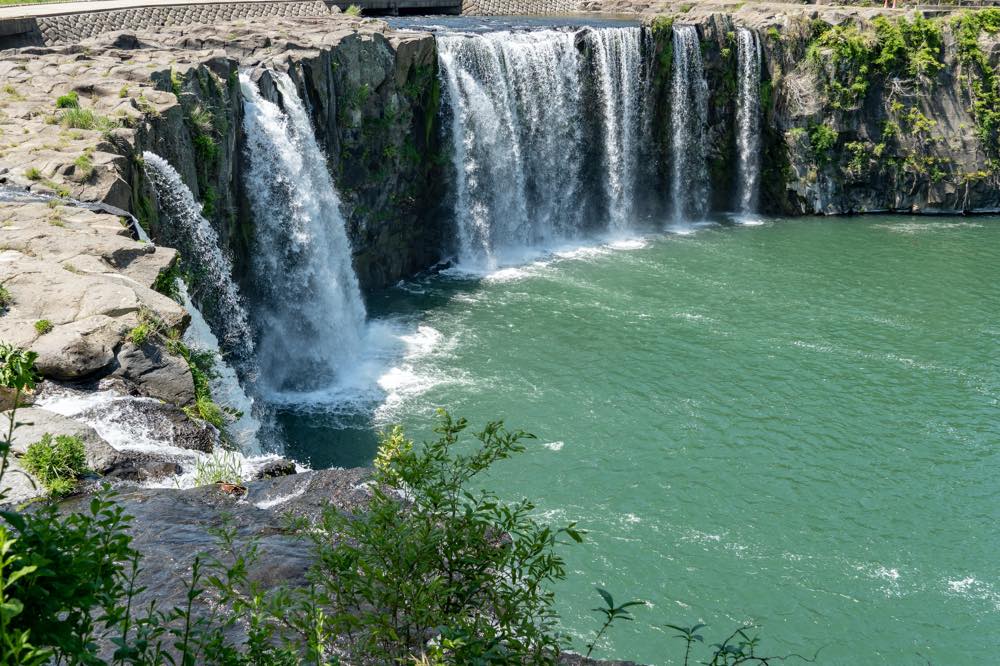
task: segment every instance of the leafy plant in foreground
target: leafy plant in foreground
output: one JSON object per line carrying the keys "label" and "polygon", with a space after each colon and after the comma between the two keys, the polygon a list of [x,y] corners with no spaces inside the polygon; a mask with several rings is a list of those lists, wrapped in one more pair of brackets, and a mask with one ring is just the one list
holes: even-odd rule
{"label": "leafy plant in foreground", "polygon": [[608,629],[618,620],[631,621],[634,619],[631,614],[627,609],[634,606],[640,606],[645,605],[643,601],[636,600],[615,606],[612,595],[604,589],[597,587],[597,591],[605,602],[605,606],[592,609],[592,611],[596,612],[604,616],[604,622],[597,632],[593,641],[587,645],[587,649],[586,657],[590,657],[596,644]]}
{"label": "leafy plant in foreground", "polygon": [[[474,435],[475,445],[471,450],[459,441],[468,424],[441,411],[435,432],[440,438],[417,448],[398,428],[384,436],[371,487],[371,499],[363,511],[350,516],[328,507],[317,525],[305,525],[317,562],[308,575],[309,587],[267,592],[240,584],[240,576],[229,577],[238,584],[220,584],[223,604],[245,614],[261,613],[282,639],[298,646],[301,657],[312,663],[336,653],[350,654],[352,663],[399,663],[424,656],[434,663],[481,664],[554,663],[563,641],[557,632],[551,584],[565,577],[565,564],[554,550],[563,537],[580,542],[583,536],[572,523],[558,530],[538,524],[533,518],[534,505],[526,500],[507,505],[490,492],[475,489],[472,481],[495,463],[523,450],[529,433],[507,431],[501,422],[491,423]],[[237,573],[245,565],[233,559]]]}

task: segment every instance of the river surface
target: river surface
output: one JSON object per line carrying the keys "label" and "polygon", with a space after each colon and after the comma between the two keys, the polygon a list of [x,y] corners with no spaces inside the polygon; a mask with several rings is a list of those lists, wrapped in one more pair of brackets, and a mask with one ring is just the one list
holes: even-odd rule
{"label": "river surface", "polygon": [[683,646],[661,625],[706,622],[708,643],[747,620],[761,624],[765,653],[816,652],[822,664],[995,664],[1000,639],[1000,219],[886,217],[769,220],[755,226],[708,226],[692,232],[571,248],[485,275],[447,274],[399,285],[370,307],[377,323],[405,333],[404,355],[379,376],[381,392],[373,411],[287,412],[282,419],[294,453],[318,466],[366,464],[374,453],[374,430],[399,421],[418,439],[429,436],[435,407],[442,406],[478,425],[495,418],[539,435],[526,454],[501,464],[486,482],[506,497],[536,499],[541,517],[556,523],[575,521],[590,532],[585,545],[566,548],[570,576],[557,592],[564,625],[581,647],[596,625],[594,585],[650,603],[603,641],[597,653],[651,664],[678,663]]}

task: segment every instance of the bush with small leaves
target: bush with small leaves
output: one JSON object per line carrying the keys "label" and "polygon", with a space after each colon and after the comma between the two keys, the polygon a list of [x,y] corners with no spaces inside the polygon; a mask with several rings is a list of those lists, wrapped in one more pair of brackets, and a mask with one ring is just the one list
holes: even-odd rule
{"label": "bush with small leaves", "polygon": [[70,91],[69,93],[59,96],[56,101],[56,108],[63,109],[79,109],[79,97],[77,91]]}
{"label": "bush with small leaves", "polygon": [[142,346],[147,342],[151,334],[150,325],[146,322],[141,322],[131,329],[127,336],[128,340],[135,346]]}
{"label": "bush with small leaves", "polygon": [[46,319],[42,319],[35,322],[34,327],[36,331],[39,335],[44,335],[52,331],[54,327],[51,321]]}
{"label": "bush with small leaves", "polygon": [[86,472],[86,456],[84,443],[79,437],[66,435],[53,436],[47,433],[39,441],[29,445],[22,461],[25,469],[39,480],[52,495],[59,496],[67,494],[73,490],[79,477]]}
{"label": "bush with small leaves", "polygon": [[344,11],[345,15],[356,17],[360,17],[362,14],[362,8],[357,5],[349,5]]}

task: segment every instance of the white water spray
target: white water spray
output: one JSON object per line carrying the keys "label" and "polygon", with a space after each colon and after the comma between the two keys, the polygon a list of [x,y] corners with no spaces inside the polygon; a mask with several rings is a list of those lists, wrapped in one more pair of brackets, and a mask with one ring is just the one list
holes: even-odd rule
{"label": "white water spray", "polygon": [[308,115],[290,77],[281,73],[273,75],[285,110],[263,98],[251,80],[243,73],[240,78],[245,104],[244,126],[248,145],[247,191],[255,218],[254,272],[260,302],[258,358],[262,380],[272,392],[310,390],[331,384],[360,353],[366,315],[354,269],[339,198]]}
{"label": "white water spray", "polygon": [[737,106],[738,190],[738,212],[745,214],[756,212],[760,178],[760,112],[761,44],[755,32],[746,28],[739,28],[737,32],[738,43],[739,90]]}
{"label": "white water spray", "polygon": [[233,279],[233,265],[228,255],[222,251],[219,236],[202,214],[202,209],[175,169],[159,155],[146,150],[143,154],[146,172],[156,189],[159,207],[166,219],[165,231],[171,244],[179,247],[185,260],[194,272],[198,291],[210,302],[216,329],[220,331],[222,346],[242,362],[252,358],[254,346],[247,313],[239,290]]}
{"label": "white water spray", "polygon": [[257,437],[262,424],[253,416],[254,401],[243,390],[236,372],[223,358],[219,342],[200,311],[191,300],[186,285],[182,280],[178,280],[178,287],[184,306],[191,315],[191,322],[183,337],[183,342],[191,349],[212,352],[217,358],[213,369],[215,374],[209,382],[213,400],[223,407],[230,408],[239,412],[240,416],[226,426],[226,432],[243,453],[260,453],[260,444]]}
{"label": "white water spray", "polygon": [[708,86],[704,74],[699,38],[696,27],[687,25],[674,25],[673,30],[673,66],[671,108],[672,156],[671,193],[674,223],[681,225],[702,219],[708,211],[709,187],[706,161],[704,128],[707,122],[708,104]]}
{"label": "white water spray", "polygon": [[[617,28],[575,32],[556,30],[440,35],[437,42],[449,114],[455,174],[454,207],[462,263],[492,269],[520,249],[580,236],[588,226],[618,231],[630,223],[635,196],[641,109],[641,29]],[[597,183],[588,174],[589,160],[601,161]],[[590,193],[596,187],[604,200],[596,206]],[[589,56],[577,49],[578,38],[584,40]],[[593,90],[594,100],[586,99],[586,90]],[[588,100],[598,105],[588,109]]]}

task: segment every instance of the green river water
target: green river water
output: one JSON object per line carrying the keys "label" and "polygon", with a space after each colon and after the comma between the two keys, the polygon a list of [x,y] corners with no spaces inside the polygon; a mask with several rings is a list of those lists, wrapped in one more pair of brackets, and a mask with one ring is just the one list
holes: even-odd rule
{"label": "green river water", "polygon": [[[559,611],[579,650],[597,624],[595,586],[649,603],[609,635],[596,654],[654,664],[679,663],[684,647],[663,625],[705,622],[708,643],[747,620],[761,624],[764,653],[815,653],[822,664],[1000,664],[1000,219],[867,217],[851,219],[772,220],[755,227],[715,227],[638,242],[586,248],[483,277],[441,276],[395,288],[372,308],[377,316],[412,326],[411,352],[382,379],[388,397],[375,414],[376,425],[400,421],[417,439],[428,436],[434,408],[441,405],[479,425],[497,417],[540,436],[527,453],[499,466],[486,482],[507,498],[535,498],[542,517],[555,523],[575,521],[590,532],[584,545],[565,548],[570,577],[559,589]],[[338,454],[313,450],[314,464],[365,463],[373,449],[371,429],[340,429]]]}

